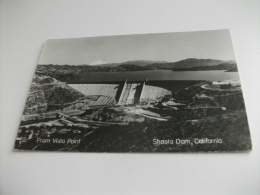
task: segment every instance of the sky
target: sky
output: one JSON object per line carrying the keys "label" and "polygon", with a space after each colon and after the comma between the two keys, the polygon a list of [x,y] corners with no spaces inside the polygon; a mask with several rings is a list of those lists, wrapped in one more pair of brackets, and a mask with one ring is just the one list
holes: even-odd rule
{"label": "sky", "polygon": [[96,62],[120,63],[122,62],[136,60],[144,60],[161,61],[174,62],[188,58],[207,59],[215,59],[227,61],[235,59],[231,38],[228,30],[213,30],[211,31],[177,32],[175,33],[161,33],[147,34],[125,35],[107,36],[99,37],[76,38],[64,39],[50,39],[45,42],[40,56],[38,64],[55,64],[62,65],[66,64],[71,65],[96,64]]}

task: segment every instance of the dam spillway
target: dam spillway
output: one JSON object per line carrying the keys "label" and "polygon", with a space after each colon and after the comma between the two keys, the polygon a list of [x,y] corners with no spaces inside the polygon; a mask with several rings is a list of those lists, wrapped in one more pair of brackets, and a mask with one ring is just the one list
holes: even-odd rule
{"label": "dam spillway", "polygon": [[121,93],[118,103],[120,105],[138,104],[140,100],[140,96],[142,92],[142,84],[141,82],[133,83],[127,83],[125,80],[124,86]]}
{"label": "dam spillway", "polygon": [[99,100],[95,103],[96,105],[103,104],[108,104],[114,101],[118,104],[121,105],[145,104],[154,101],[158,98],[167,95],[171,95],[171,90],[159,86],[155,86],[147,84],[147,80],[141,81],[130,81],[125,80],[125,81],[114,83],[93,83],[73,84],[71,83],[67,85],[80,92],[86,96],[99,96]]}

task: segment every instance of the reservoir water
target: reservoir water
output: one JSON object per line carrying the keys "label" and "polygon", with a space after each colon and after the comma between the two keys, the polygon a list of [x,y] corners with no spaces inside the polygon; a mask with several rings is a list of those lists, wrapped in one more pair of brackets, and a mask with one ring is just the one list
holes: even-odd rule
{"label": "reservoir water", "polygon": [[238,72],[225,72],[224,70],[199,71],[182,71],[160,70],[147,70],[149,71],[145,71],[123,72],[91,72],[80,75],[79,75],[81,79],[80,81],[85,82],[91,82],[114,81],[121,81],[125,79],[129,81],[141,81],[145,79],[145,78],[151,81],[152,80],[202,80],[221,81],[231,79],[239,78]]}

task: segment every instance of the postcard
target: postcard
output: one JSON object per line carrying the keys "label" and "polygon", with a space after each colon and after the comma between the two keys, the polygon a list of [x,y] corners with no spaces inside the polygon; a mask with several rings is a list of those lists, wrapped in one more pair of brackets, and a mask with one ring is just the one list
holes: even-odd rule
{"label": "postcard", "polygon": [[50,39],[45,42],[32,81],[15,142],[14,150],[55,151],[80,152],[141,153],[209,152],[243,152],[252,150],[251,140],[244,100],[230,34],[229,30],[162,33],[141,34],[61,39]]}

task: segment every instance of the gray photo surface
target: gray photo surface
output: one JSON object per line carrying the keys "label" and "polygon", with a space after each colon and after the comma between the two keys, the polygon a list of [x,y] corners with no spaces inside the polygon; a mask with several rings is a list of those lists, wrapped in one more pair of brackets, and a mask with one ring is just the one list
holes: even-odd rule
{"label": "gray photo surface", "polygon": [[137,152],[146,153],[179,152],[225,152],[250,151],[252,146],[243,96],[238,71],[229,30],[204,31],[148,34],[124,35],[63,39],[52,39],[45,42],[35,71],[17,135],[14,148],[19,150],[90,152]]}

